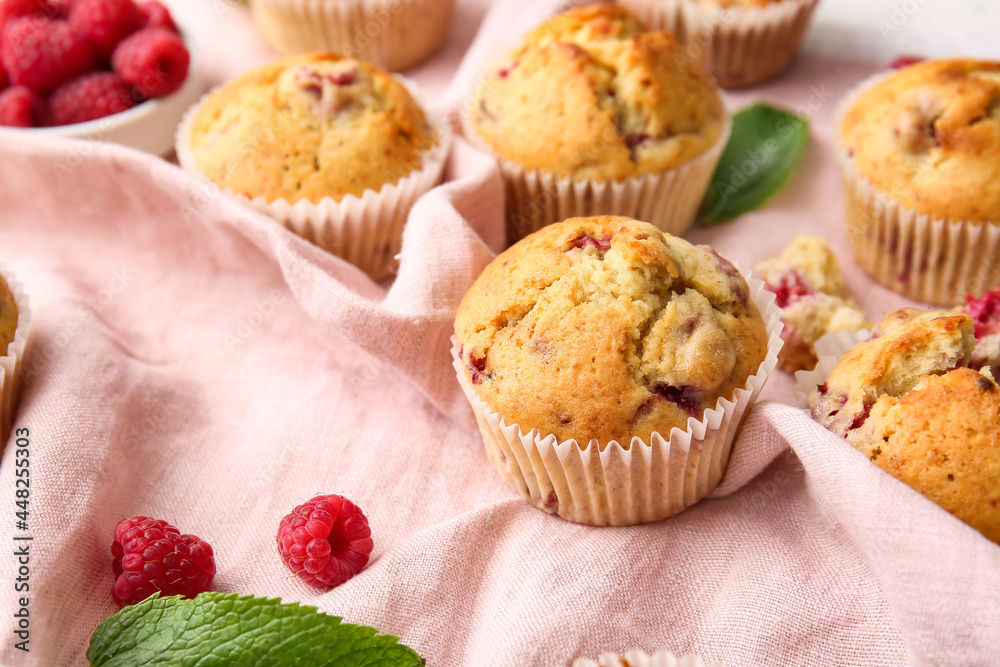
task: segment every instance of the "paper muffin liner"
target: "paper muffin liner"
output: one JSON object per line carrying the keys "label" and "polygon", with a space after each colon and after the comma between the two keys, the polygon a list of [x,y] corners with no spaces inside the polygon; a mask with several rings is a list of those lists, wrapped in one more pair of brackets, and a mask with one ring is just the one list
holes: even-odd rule
{"label": "paper muffin liner", "polygon": [[[717,141],[708,150],[676,168],[617,181],[575,180],[539,170],[528,170],[507,159],[497,156],[505,184],[507,237],[511,244],[550,224],[574,217],[587,217],[599,215],[622,215],[653,224],[663,231],[678,236],[683,235],[693,224],[712,177],[730,136],[733,121],[728,117]],[[472,144],[482,151],[495,154],[494,150],[479,136],[466,109],[460,116],[463,133]]]}
{"label": "paper muffin liner", "polygon": [[[414,84],[396,75],[424,111],[438,144],[423,153],[421,169],[413,171],[393,184],[385,184],[377,191],[366,189],[360,198],[349,193],[338,202],[328,196],[317,202],[302,200],[290,204],[285,198],[269,201],[263,197],[250,198],[229,188],[220,188],[222,192],[242,200],[260,212],[271,217],[299,236],[357,266],[376,281],[394,274],[398,266],[397,256],[401,248],[403,230],[410,210],[419,198],[440,182],[451,143],[451,129],[443,114],[429,107]],[[198,169],[189,143],[196,113],[214,90],[208,93],[186,113],[177,131],[176,150],[179,164],[185,170],[208,180]]]}
{"label": "paper muffin liner", "polygon": [[698,657],[693,655],[678,657],[668,651],[662,651],[651,655],[639,650],[632,650],[620,655],[613,653],[604,653],[595,660],[584,658],[578,658],[572,663],[572,667],[722,667],[717,663],[707,663]]}
{"label": "paper muffin liner", "polygon": [[863,93],[893,73],[872,76],[850,91],[840,103],[835,113],[834,140],[845,192],[847,219],[847,235],[857,263],[879,283],[913,300],[941,306],[953,306],[965,303],[965,294],[981,295],[1000,286],[1000,221],[974,222],[924,214],[902,204],[892,193],[881,189],[857,171],[841,140],[842,118]]}
{"label": "paper muffin liner", "polygon": [[809,412],[808,396],[816,387],[824,383],[843,355],[857,345],[871,339],[872,334],[870,330],[850,331],[844,330],[830,333],[823,336],[814,344],[818,361],[813,370],[800,370],[795,373],[796,384],[795,391],[797,401],[799,407]]}
{"label": "paper muffin liner", "polygon": [[723,88],[735,89],[753,86],[778,76],[790,66],[796,55],[818,0],[783,0],[763,7],[726,9],[689,0],[619,0],[655,30],[666,30],[674,34],[688,57],[701,63]]}
{"label": "paper muffin liner", "polygon": [[0,453],[9,436],[19,402],[22,383],[21,365],[25,356],[31,321],[31,311],[29,305],[29,300],[15,274],[2,264],[0,264],[0,276],[7,284],[18,310],[18,317],[14,337],[8,347],[5,355],[0,358],[0,372],[2,376],[0,390]]}
{"label": "paper muffin liner", "polygon": [[762,281],[748,278],[751,295],[765,322],[768,339],[768,351],[758,370],[729,398],[720,398],[714,408],[706,409],[701,420],[689,417],[686,432],[674,426],[666,438],[654,431],[648,443],[635,436],[626,448],[613,440],[601,451],[595,439],[582,446],[574,439],[558,442],[553,434],[542,435],[536,428],[525,433],[517,423],[510,424],[478,397],[466,376],[456,338],[452,338],[453,365],[460,384],[471,404],[490,460],[508,485],[514,488],[534,507],[576,523],[600,526],[625,526],[656,521],[678,513],[710,494],[719,485],[728,464],[732,444],[744,415],[751,408],[774,367],[782,344],[780,310]]}
{"label": "paper muffin liner", "polygon": [[281,55],[312,51],[328,51],[374,63],[395,71],[404,70],[424,60],[441,46],[449,34],[456,0],[251,0],[250,4],[255,23],[268,44]]}

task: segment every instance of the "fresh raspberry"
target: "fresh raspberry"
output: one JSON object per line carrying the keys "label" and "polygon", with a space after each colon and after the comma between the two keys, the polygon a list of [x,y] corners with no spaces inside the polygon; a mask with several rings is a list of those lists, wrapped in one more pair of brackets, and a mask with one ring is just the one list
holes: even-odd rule
{"label": "fresh raspberry", "polygon": [[968,305],[961,310],[972,318],[977,339],[982,339],[992,334],[1000,332],[1000,288],[986,293],[981,298],[977,298],[970,294],[966,296]]}
{"label": "fresh raspberry", "polygon": [[210,588],[216,569],[211,546],[194,535],[182,535],[177,528],[164,521],[144,516],[138,516],[118,522],[115,530],[115,538],[111,547],[114,573],[117,578],[112,590],[112,596],[118,607],[136,603],[159,591],[162,596],[180,595],[186,598],[192,598]]}
{"label": "fresh raspberry", "polygon": [[190,59],[188,51],[177,34],[162,28],[145,28],[134,33],[120,43],[112,57],[113,69],[127,82],[131,84],[146,98],[156,98],[171,94],[180,88],[187,76]]}
{"label": "fresh raspberry", "polygon": [[31,90],[22,86],[14,86],[0,92],[0,126],[21,127],[35,127],[40,125],[44,115],[44,100]]}
{"label": "fresh raspberry", "polygon": [[94,68],[95,64],[89,44],[84,36],[76,30],[66,21],[35,17],[21,17],[10,22],[4,27],[2,43],[0,47],[0,58],[12,84],[25,86],[41,94],[47,93],[66,81]]}
{"label": "fresh raspberry", "polygon": [[139,9],[132,0],[75,0],[70,15],[70,23],[90,40],[96,56],[105,62],[109,60],[117,45],[130,34],[142,27],[143,19]]}
{"label": "fresh raspberry", "polygon": [[339,495],[320,495],[297,507],[281,521],[277,535],[278,550],[284,563],[308,585],[318,588],[334,587],[342,584],[362,570],[367,563],[374,546],[367,518],[355,504]]}
{"label": "fresh raspberry", "polygon": [[52,93],[49,99],[49,120],[52,125],[65,125],[79,123],[101,118],[124,111],[135,105],[132,88],[117,75],[110,72],[97,72],[84,75],[61,86]]}
{"label": "fresh raspberry", "polygon": [[144,26],[148,28],[156,27],[166,29],[174,32],[178,32],[177,27],[168,9],[162,4],[155,0],[148,0],[138,4],[138,8],[143,18]]}
{"label": "fresh raspberry", "polygon": [[9,80],[6,71],[3,66],[2,61],[0,61],[0,90],[4,89],[8,86]]}

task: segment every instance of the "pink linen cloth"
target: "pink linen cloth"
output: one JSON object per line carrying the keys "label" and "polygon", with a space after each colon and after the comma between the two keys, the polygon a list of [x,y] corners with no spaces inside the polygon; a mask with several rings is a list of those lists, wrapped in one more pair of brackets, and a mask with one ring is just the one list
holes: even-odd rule
{"label": "pink linen cloth", "polygon": [[[0,260],[14,268],[30,295],[34,321],[22,403],[14,427],[31,429],[30,654],[15,650],[16,563],[8,556],[0,567],[0,662],[6,665],[81,665],[93,630],[113,612],[110,545],[117,520],[140,513],[163,518],[213,544],[218,562],[215,590],[292,599],[401,637],[433,666],[569,665],[575,658],[634,649],[671,651],[729,665],[986,665],[1000,662],[1000,548],[892,478],[792,406],[792,378],[776,371],[740,434],[726,478],[715,495],[680,515],[651,525],[610,529],[573,525],[527,506],[492,470],[448,359],[452,319],[461,296],[502,243],[502,187],[493,161],[457,140],[445,184],[423,197],[409,218],[398,277],[389,289],[163,161],[115,146],[44,140],[6,129],[0,132]],[[827,236],[845,267],[849,286],[874,318],[906,301],[869,281],[852,261],[843,226],[843,203],[830,137],[835,100],[876,67],[805,59],[779,83],[726,98],[732,109],[762,98],[809,114],[813,133],[806,157],[787,189],[760,210],[726,225],[691,232],[689,239],[710,244],[745,268],[776,253],[800,232]],[[316,493],[345,493],[371,520],[376,552],[364,572],[333,591],[318,592],[299,582],[279,560],[273,539],[282,515]],[[558,3],[521,0],[496,4],[441,101],[452,109],[464,103],[482,60],[539,20]],[[10,509],[0,524],[0,543],[14,547],[14,440],[0,465],[0,498]],[[243,64],[217,64],[220,81]]]}

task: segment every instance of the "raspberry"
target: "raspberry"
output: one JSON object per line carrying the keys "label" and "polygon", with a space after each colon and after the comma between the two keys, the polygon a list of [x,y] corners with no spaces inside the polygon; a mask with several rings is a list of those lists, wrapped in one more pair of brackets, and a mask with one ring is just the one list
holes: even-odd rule
{"label": "raspberry", "polygon": [[180,595],[189,599],[209,589],[216,571],[212,547],[194,535],[181,535],[179,530],[165,521],[142,516],[119,521],[115,529],[115,537],[111,549],[114,558],[113,571],[117,578],[112,590],[112,596],[118,607],[136,603],[159,591],[162,596]]}
{"label": "raspberry", "polygon": [[189,54],[180,37],[171,31],[161,28],[145,28],[134,33],[120,43],[112,57],[113,69],[127,82],[131,84],[146,98],[155,98],[171,94],[179,89],[187,76],[190,58]]}
{"label": "raspberry", "polygon": [[8,84],[8,77],[6,71],[3,66],[2,61],[0,61],[0,91],[6,88]]}
{"label": "raspberry", "polygon": [[22,86],[15,86],[0,92],[0,126],[23,127],[35,127],[40,125],[44,114],[44,100],[34,92]]}
{"label": "raspberry", "polygon": [[284,563],[306,583],[316,588],[335,587],[345,582],[363,569],[374,547],[368,520],[358,507],[348,500],[338,495],[320,495],[297,507],[281,521],[277,535],[278,550]]}
{"label": "raspberry", "polygon": [[131,87],[116,74],[109,72],[97,72],[82,76],[67,83],[55,90],[49,98],[49,120],[52,125],[65,125],[79,123],[104,117],[127,110],[136,104]]}
{"label": "raspberry", "polygon": [[168,9],[158,1],[154,0],[148,0],[138,4],[138,8],[143,18],[144,26],[148,28],[155,27],[166,29],[174,32],[178,32],[177,27]]}
{"label": "raspberry", "polygon": [[49,92],[66,81],[95,67],[90,47],[85,37],[77,31],[66,21],[35,17],[21,17],[10,22],[4,27],[2,43],[0,47],[0,58],[12,84],[25,86],[41,94]]}
{"label": "raspberry", "polygon": [[143,20],[141,13],[132,0],[75,0],[70,15],[70,23],[90,40],[96,56],[104,61],[109,60],[116,47],[122,40],[142,26]]}

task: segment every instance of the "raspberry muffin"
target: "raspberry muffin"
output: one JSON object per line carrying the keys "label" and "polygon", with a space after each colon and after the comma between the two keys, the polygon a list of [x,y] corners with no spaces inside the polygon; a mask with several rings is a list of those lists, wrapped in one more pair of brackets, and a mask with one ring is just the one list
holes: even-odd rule
{"label": "raspberry muffin", "polygon": [[959,59],[923,62],[866,83],[847,96],[838,115],[839,154],[847,198],[849,239],[859,264],[879,282],[913,299],[943,305],[958,305],[968,293],[981,294],[1000,285],[1000,228],[1000,63]]}
{"label": "raspberry muffin", "polygon": [[[0,443],[7,443],[20,394],[21,377],[20,366],[24,356],[31,316],[27,298],[12,272],[0,264],[0,439]],[[0,454],[4,445],[0,444]]]}
{"label": "raspberry muffin", "polygon": [[[664,518],[707,494],[720,481],[724,459],[715,471],[699,470],[728,449],[739,415],[728,416],[728,436],[697,435],[692,443],[692,424],[753,392],[745,388],[762,384],[771,341],[776,356],[778,311],[770,307],[771,330],[762,315],[760,282],[752,289],[733,265],[706,246],[695,246],[645,223],[621,217],[574,218],[542,229],[509,248],[487,267],[462,300],[455,321],[456,369],[477,414],[490,457],[506,480],[536,506],[577,522],[622,525]],[[665,440],[679,436],[698,460],[672,461],[677,452]],[[628,478],[652,474],[651,486],[630,490]],[[628,453],[633,448],[648,450],[653,443],[652,459]],[[645,465],[656,469],[628,470],[619,466]]]}
{"label": "raspberry muffin", "polygon": [[876,337],[845,352],[825,381],[811,392],[808,402],[815,419],[869,457],[872,462],[984,534],[990,540],[1000,543],[1000,390],[987,369],[981,373],[967,367],[976,344],[973,323],[965,313],[915,312],[910,309],[891,313],[875,331]]}
{"label": "raspberry muffin", "polygon": [[449,134],[443,121],[424,110],[403,83],[390,74],[370,64],[322,52],[282,59],[243,75],[209,94],[188,116],[178,135],[178,157],[183,167],[203,175],[221,187],[250,199],[253,204],[307,239],[347,259],[378,279],[387,274],[399,249],[403,224],[413,202],[440,179]]}
{"label": "raspberry muffin", "polygon": [[276,52],[285,55],[311,51],[330,51],[369,61],[394,71],[405,70],[428,58],[443,44],[450,30],[456,0],[394,0],[387,2],[376,0],[249,0],[254,20],[263,37]]}
{"label": "raspberry muffin", "polygon": [[782,74],[794,61],[818,0],[619,0],[622,4],[634,11],[653,28],[667,30],[675,35],[686,56],[700,62],[722,87],[729,89],[745,88],[763,83]]}
{"label": "raspberry muffin", "polygon": [[508,231],[512,241],[555,221],[575,215],[612,214],[628,215],[651,221],[665,231],[680,234],[691,225],[728,135],[729,122],[717,88],[699,67],[683,58],[669,33],[647,32],[640,20],[616,5],[603,4],[573,9],[555,17],[525,36],[523,45],[494,65],[484,79],[465,116],[466,133],[474,143],[500,157],[508,191]]}
{"label": "raspberry muffin", "polygon": [[845,290],[840,266],[823,238],[811,236],[800,236],[776,258],[758,264],[755,270],[770,291],[775,292],[777,305],[783,309],[782,321],[785,325],[781,335],[785,342],[779,358],[781,368],[789,372],[813,369],[817,360],[814,345],[819,338],[831,332],[840,331],[857,331],[870,327],[863,310]]}

